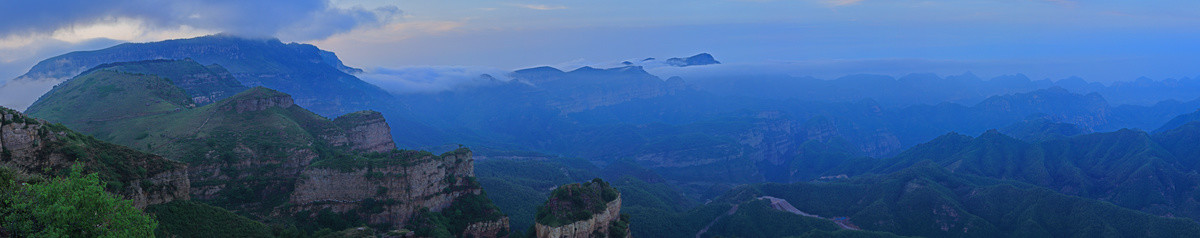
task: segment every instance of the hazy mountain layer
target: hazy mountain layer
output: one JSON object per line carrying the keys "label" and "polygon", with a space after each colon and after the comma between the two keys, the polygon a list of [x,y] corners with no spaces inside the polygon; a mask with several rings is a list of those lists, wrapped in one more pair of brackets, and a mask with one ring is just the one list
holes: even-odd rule
{"label": "hazy mountain layer", "polygon": [[[321,50],[312,45],[292,43],[286,44],[274,39],[252,39],[223,35],[212,36],[144,43],[127,43],[100,50],[74,52],[54,57],[40,62],[17,80],[53,80],[64,81],[94,67],[110,63],[162,59],[182,60],[186,58],[205,65],[217,64],[223,67],[242,84],[250,87],[265,86],[295,96],[296,103],[322,115],[331,116],[369,109],[382,110],[398,104],[384,91],[349,74],[361,71],[343,65],[333,53]],[[173,78],[172,75],[159,75],[165,78]]]}

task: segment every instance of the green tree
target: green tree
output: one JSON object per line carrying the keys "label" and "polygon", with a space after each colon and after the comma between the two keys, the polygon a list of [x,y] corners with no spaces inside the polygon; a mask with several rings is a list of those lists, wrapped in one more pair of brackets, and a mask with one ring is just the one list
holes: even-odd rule
{"label": "green tree", "polygon": [[[157,222],[133,206],[132,202],[104,191],[104,185],[96,173],[83,175],[77,167],[66,178],[59,178],[43,183],[27,185],[16,185],[20,189],[0,196],[0,219],[7,230],[17,236],[38,237],[153,237]],[[15,182],[9,180],[4,183],[10,184]]]}

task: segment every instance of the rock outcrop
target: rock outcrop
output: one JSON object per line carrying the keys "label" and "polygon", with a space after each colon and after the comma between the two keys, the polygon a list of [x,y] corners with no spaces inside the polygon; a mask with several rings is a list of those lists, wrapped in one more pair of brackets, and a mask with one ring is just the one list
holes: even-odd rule
{"label": "rock outcrop", "polygon": [[333,122],[343,130],[336,134],[325,139],[335,146],[349,146],[351,150],[367,152],[386,152],[395,149],[396,145],[391,136],[391,128],[387,123],[381,113],[374,111],[360,111],[337,117]]}
{"label": "rock outcrop", "polygon": [[487,221],[479,222],[468,225],[460,237],[495,237],[499,238],[508,237],[509,221],[509,217],[504,217],[499,220]]}
{"label": "rock outcrop", "polygon": [[595,233],[606,234],[610,233],[609,229],[612,222],[619,220],[621,201],[619,197],[615,200],[607,203],[603,212],[593,215],[590,219],[579,221],[564,225],[553,227],[541,224],[536,224],[535,228],[538,238],[586,238],[591,237]]}
{"label": "rock outcrop", "polygon": [[474,181],[473,161],[469,151],[463,150],[458,153],[451,152],[440,156],[413,151],[395,151],[384,161],[376,161],[363,164],[316,164],[307,168],[303,171],[289,200],[293,212],[328,210],[339,213],[345,213],[369,206],[378,206],[383,208],[381,212],[370,214],[363,214],[369,224],[384,224],[401,225],[407,222],[423,207],[436,212],[448,207],[456,198],[466,194],[479,194],[483,191]]}
{"label": "rock outcrop", "polygon": [[[227,105],[228,109],[233,110],[239,113],[259,111],[265,110],[276,107],[283,108],[288,108],[294,105],[294,102],[291,96],[286,94],[275,92],[272,90],[263,90],[263,87],[256,87],[249,90],[255,90],[254,94],[239,98],[229,105]],[[271,91],[271,93],[257,93],[257,91]]]}
{"label": "rock outcrop", "polygon": [[0,153],[0,166],[6,166],[28,173],[50,176],[58,175],[76,165],[88,172],[99,173],[102,179],[110,183],[109,192],[122,195],[133,202],[136,207],[141,208],[150,205],[189,199],[188,191],[190,187],[186,165],[149,154],[101,141],[66,129],[59,125],[52,125],[45,121],[31,118],[10,109],[0,107]]}
{"label": "rock outcrop", "polygon": [[[539,208],[537,220],[533,231],[538,238],[577,238],[602,237],[630,237],[628,217],[620,214],[621,202],[620,193],[600,179],[595,179],[590,182],[579,184],[571,184],[562,186],[554,190],[551,196],[543,206]],[[583,217],[578,214],[589,214]]]}

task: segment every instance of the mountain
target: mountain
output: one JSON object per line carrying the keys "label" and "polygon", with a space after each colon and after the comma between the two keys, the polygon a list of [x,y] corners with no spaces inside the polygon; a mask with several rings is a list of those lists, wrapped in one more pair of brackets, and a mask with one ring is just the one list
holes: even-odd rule
{"label": "mountain", "polygon": [[[1123,207],[1162,216],[1200,218],[1196,196],[1200,182],[1195,169],[1194,155],[1172,153],[1145,132],[1130,130],[1121,130],[1116,132],[1096,133],[1036,143],[1025,142],[991,130],[975,138],[952,133],[912,148],[892,158],[879,160],[870,172],[877,174],[893,173],[915,165],[928,163],[948,170],[953,173],[1019,181],[1045,187],[1064,194],[1106,201]],[[1163,138],[1182,136],[1181,132],[1171,135],[1157,136],[1160,141],[1179,144]],[[860,168],[873,166],[863,164]]]}
{"label": "mountain", "polygon": [[721,64],[713,56],[707,53],[701,53],[696,55],[685,58],[669,58],[664,62],[668,65],[679,67],[697,66],[702,65]]}
{"label": "mountain", "polygon": [[1178,158],[1182,166],[1181,169],[1188,170],[1196,170],[1200,171],[1200,148],[1196,147],[1196,143],[1200,143],[1200,122],[1193,121],[1171,129],[1155,133],[1152,137],[1163,148],[1171,152],[1171,154]]}
{"label": "mountain", "polygon": [[1088,133],[1091,132],[1074,124],[1055,122],[1049,119],[1043,118],[1033,118],[1035,119],[1026,120],[998,129],[1001,133],[1026,141],[1034,142],[1060,139]]}
{"label": "mountain", "polygon": [[[648,73],[638,66],[628,66],[608,69],[585,67],[566,72],[550,67],[542,67],[513,71],[511,81],[494,81],[490,84],[440,93],[399,95],[400,99],[409,105],[412,113],[418,122],[439,129],[447,137],[417,137],[413,143],[422,146],[438,146],[450,143],[459,144],[473,144],[494,147],[498,145],[541,144],[536,141],[554,137],[559,129],[571,129],[570,121],[563,118],[569,114],[599,107],[675,93],[687,89],[682,80],[663,80]],[[502,148],[508,150],[529,148]],[[481,140],[489,144],[479,144]]]}
{"label": "mountain", "polygon": [[[73,52],[43,60],[16,80],[43,80],[64,81],[95,67],[110,63],[161,59],[182,60],[188,59],[204,65],[218,64],[226,69],[230,75],[247,87],[263,86],[278,90],[295,96],[296,103],[321,115],[330,116],[368,109],[382,110],[398,103],[387,93],[378,87],[362,81],[350,74],[361,71],[343,65],[332,52],[321,50],[312,45],[292,43],[285,44],[276,39],[254,39],[223,35],[212,35],[202,37],[143,43],[127,43],[99,50]],[[184,81],[188,80],[181,77],[157,72],[161,77]],[[208,96],[197,94],[193,96]]]}
{"label": "mountain", "polygon": [[[842,232],[875,231],[907,236],[938,237],[1061,237],[1076,236],[1099,237],[1187,237],[1200,231],[1200,226],[1191,220],[1156,216],[1115,206],[1108,203],[1060,194],[1050,190],[1022,183],[995,180],[956,173],[936,166],[919,165],[888,174],[831,182],[782,184],[760,184],[744,186],[730,192],[705,207],[732,209],[723,217],[717,214],[708,215],[716,218],[703,237],[732,235],[752,237],[798,236],[809,232],[828,233],[832,230]],[[857,235],[884,237],[890,234],[871,233]],[[757,216],[738,215],[743,212],[761,215]]]}
{"label": "mountain", "polygon": [[11,109],[0,107],[0,164],[23,173],[52,177],[66,176],[73,166],[77,166],[87,173],[97,173],[100,180],[107,184],[105,190],[111,193],[121,195],[130,200],[135,207],[143,208],[149,205],[167,203],[176,200],[189,200],[190,183],[188,179],[188,166],[183,163],[172,161],[159,156],[138,151],[122,146],[101,141],[89,136],[72,131],[61,125],[30,117]]}
{"label": "mountain", "polygon": [[[1027,140],[1040,140],[1097,131],[1113,131],[1123,128],[1147,128],[1160,125],[1179,113],[1195,110],[1200,101],[1166,102],[1150,106],[1111,105],[1102,95],[1073,93],[1062,88],[1052,88],[987,97],[972,105],[949,103],[890,108],[874,100],[832,102],[724,96],[704,91],[679,78],[664,80],[633,66],[604,69],[585,67],[569,71],[546,67],[516,70],[510,80],[443,92],[398,95],[410,105],[419,122],[444,130],[446,137],[429,138],[417,143],[425,148],[435,148],[453,142],[490,151],[533,151],[548,154],[587,158],[601,164],[628,159],[657,173],[694,199],[703,200],[720,193],[720,188],[744,183],[808,181],[838,174],[824,174],[824,169],[849,166],[843,158],[892,157],[908,148],[952,131],[974,134],[998,128]],[[929,75],[911,75],[901,78],[905,84],[935,86],[956,81]],[[996,79],[995,84],[1023,85],[1028,79],[1018,75]],[[849,79],[871,87],[890,79]]]}
{"label": "mountain", "polygon": [[[466,223],[454,234],[486,234],[507,231],[507,221],[499,211],[488,208],[491,204],[474,178],[471,152],[464,147],[438,156],[424,151],[397,150],[390,133],[391,128],[380,113],[371,111],[353,112],[331,120],[298,106],[291,95],[263,87],[255,87],[207,105],[196,107],[185,106],[191,98],[174,82],[157,75],[126,72],[101,67],[66,82],[40,99],[30,111],[36,115],[45,115],[62,121],[67,128],[78,128],[101,139],[162,155],[169,159],[187,163],[191,197],[197,201],[239,213],[261,221],[283,219],[294,222],[294,226],[307,232],[326,228],[340,230],[363,224],[398,229],[411,225],[420,214],[468,209],[462,206],[482,207],[475,212],[496,214],[487,220],[466,217],[454,221]],[[151,68],[163,72],[179,72],[196,64],[187,62],[143,61],[121,64],[126,68]]]}
{"label": "mountain", "polygon": [[700,90],[726,96],[736,96],[771,99],[796,99],[808,101],[842,102],[874,99],[889,107],[904,107],[922,104],[936,104],[946,102],[962,104],[975,104],[989,97],[1059,87],[1082,94],[1098,93],[1114,105],[1127,105],[1150,106],[1163,101],[1188,101],[1200,98],[1200,78],[1189,78],[1154,80],[1142,78],[1131,81],[1121,81],[1104,84],[1097,82],[1089,82],[1077,77],[1056,80],[1046,79],[1031,79],[1023,74],[1003,75],[990,78],[982,78],[969,72],[958,75],[938,75],[927,73],[913,73],[900,76],[857,74],[828,79],[800,76],[785,75],[767,71],[748,70],[734,73],[725,72],[689,77],[688,80]]}
{"label": "mountain", "polygon": [[543,67],[513,71],[512,76],[515,80],[535,86],[537,91],[544,92],[548,98],[543,99],[552,107],[557,109],[563,114],[581,111],[601,106],[610,105],[641,98],[649,98],[671,94],[686,88],[681,80],[663,80],[647,72],[640,66],[629,66],[605,69],[599,69],[585,66],[568,72],[563,72],[553,68]]}
{"label": "mountain", "polygon": [[155,75],[171,81],[175,85],[184,90],[196,105],[201,106],[232,96],[249,88],[243,85],[234,78],[232,74],[223,67],[216,64],[202,65],[190,59],[181,60],[156,60],[137,62],[123,62],[104,64],[96,67],[91,70],[106,70],[120,72],[150,75]]}
{"label": "mountain", "polygon": [[1162,125],[1153,131],[1153,133],[1160,133],[1172,130],[1179,127],[1192,122],[1196,121],[1200,121],[1200,109],[1197,109],[1197,111],[1190,113],[1182,114],[1173,118]]}

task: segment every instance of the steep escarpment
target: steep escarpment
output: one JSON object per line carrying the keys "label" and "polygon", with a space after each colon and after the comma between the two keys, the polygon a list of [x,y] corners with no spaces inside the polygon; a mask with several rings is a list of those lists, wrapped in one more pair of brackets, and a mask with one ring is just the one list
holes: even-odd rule
{"label": "steep escarpment", "polygon": [[563,185],[553,191],[550,197],[544,205],[538,208],[537,222],[534,231],[539,238],[560,238],[613,237],[629,237],[629,224],[628,217],[620,214],[621,201],[619,192],[607,183],[599,179],[595,179],[587,183]]}
{"label": "steep escarpment", "polygon": [[[473,162],[470,151],[464,149],[437,156],[426,152],[393,150],[389,152],[370,155],[364,159],[334,159],[317,162],[303,170],[289,201],[292,212],[328,210],[337,213],[358,212],[368,224],[405,224],[424,207],[436,213],[449,206],[457,198],[467,194],[480,194],[483,190],[474,180]],[[376,213],[364,212],[370,206],[382,207]]]}
{"label": "steep escarpment", "polygon": [[351,150],[359,151],[380,152],[386,152],[391,150],[396,147],[395,143],[392,139],[390,134],[391,128],[386,122],[382,114],[374,111],[361,111],[340,116],[334,119],[334,123],[341,129],[341,133],[337,133],[325,139],[335,146],[349,146]]}
{"label": "steep escarpment", "polygon": [[132,200],[136,207],[142,208],[148,205],[165,203],[176,200],[187,200],[190,186],[186,165],[154,155],[140,152],[124,147],[100,141],[88,136],[77,133],[57,124],[50,124],[46,121],[28,117],[10,109],[0,107],[0,166],[10,167],[28,173],[50,176],[65,176],[72,166],[78,166],[86,172],[99,173],[101,179],[107,182],[107,191],[124,196]]}

